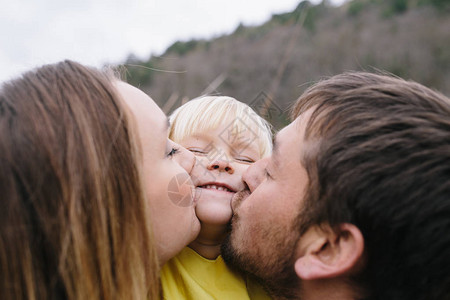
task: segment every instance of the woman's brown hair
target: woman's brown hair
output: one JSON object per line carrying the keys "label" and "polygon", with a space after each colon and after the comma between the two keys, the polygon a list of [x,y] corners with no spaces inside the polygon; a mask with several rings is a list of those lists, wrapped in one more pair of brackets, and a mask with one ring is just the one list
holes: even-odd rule
{"label": "woman's brown hair", "polygon": [[114,78],[99,71],[67,60],[57,64],[47,65],[26,73],[19,78],[3,84],[0,93],[0,299],[130,299],[157,298],[159,287],[158,278],[159,268],[151,231],[147,205],[142,186],[139,167],[140,159],[134,136],[131,118],[113,86]]}

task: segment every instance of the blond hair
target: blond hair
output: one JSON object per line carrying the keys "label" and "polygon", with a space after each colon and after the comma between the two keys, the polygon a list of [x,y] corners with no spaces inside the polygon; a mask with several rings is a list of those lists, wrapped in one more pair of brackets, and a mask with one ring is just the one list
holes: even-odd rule
{"label": "blond hair", "polygon": [[149,210],[142,183],[140,156],[131,117],[112,84],[113,79],[101,72],[69,61],[43,66],[3,85],[0,90],[0,193],[1,197],[0,222],[0,299],[157,299],[159,294],[159,267],[148,214]]}
{"label": "blond hair", "polygon": [[169,138],[176,142],[180,142],[185,138],[200,133],[215,129],[222,125],[230,126],[233,131],[240,132],[250,130],[255,134],[261,158],[270,154],[272,150],[272,134],[271,125],[257,114],[251,107],[231,97],[223,96],[203,96],[192,100],[183,105],[174,111],[169,118],[171,126],[169,133]]}

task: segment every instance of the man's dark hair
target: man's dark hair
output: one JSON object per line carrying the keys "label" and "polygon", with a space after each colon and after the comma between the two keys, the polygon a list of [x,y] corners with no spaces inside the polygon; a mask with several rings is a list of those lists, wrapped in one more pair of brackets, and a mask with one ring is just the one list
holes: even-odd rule
{"label": "man's dark hair", "polygon": [[310,108],[315,109],[306,128],[305,137],[307,141],[302,161],[309,174],[310,180],[305,200],[305,207],[300,217],[305,226],[327,223],[333,227],[346,222],[356,225],[364,235],[366,266],[356,281],[366,290],[369,299],[440,299],[450,299],[450,99],[419,84],[390,76],[360,72],[341,74],[318,83],[307,90],[296,103],[292,117],[296,118]]}

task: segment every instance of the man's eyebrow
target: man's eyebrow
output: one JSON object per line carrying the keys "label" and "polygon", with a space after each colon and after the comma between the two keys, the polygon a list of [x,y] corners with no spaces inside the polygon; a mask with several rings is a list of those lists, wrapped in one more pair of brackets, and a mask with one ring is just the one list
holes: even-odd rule
{"label": "man's eyebrow", "polygon": [[273,153],[277,152],[279,147],[278,144],[277,138],[278,134],[276,134],[273,140],[273,148],[272,146],[273,150],[272,149]]}
{"label": "man's eyebrow", "polygon": [[279,149],[278,134],[274,137],[273,142],[272,159],[275,167],[279,165],[278,155],[279,157]]}

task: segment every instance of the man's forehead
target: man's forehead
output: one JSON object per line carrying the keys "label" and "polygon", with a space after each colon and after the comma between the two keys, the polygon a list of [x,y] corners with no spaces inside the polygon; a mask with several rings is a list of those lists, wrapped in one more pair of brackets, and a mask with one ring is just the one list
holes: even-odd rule
{"label": "man's forehead", "polygon": [[295,125],[292,122],[291,124],[282,129],[281,131],[277,133],[274,139],[273,148],[273,158],[278,162],[280,162],[281,158],[285,155],[286,155],[285,151],[288,150],[288,146],[285,144],[289,144],[295,137],[290,135],[289,133],[291,128],[289,128]]}
{"label": "man's forehead", "polygon": [[278,166],[285,160],[288,162],[292,162],[293,159],[299,159],[302,141],[303,134],[309,114],[307,115],[304,113],[298,117],[290,124],[277,133],[274,139],[273,150],[272,158],[275,165]]}
{"label": "man's forehead", "polygon": [[299,138],[299,132],[302,131],[301,125],[303,125],[303,114],[298,117],[292,122],[281,130],[275,135],[274,142],[274,148],[280,146],[280,144],[283,144],[287,142],[292,141],[297,138]]}

